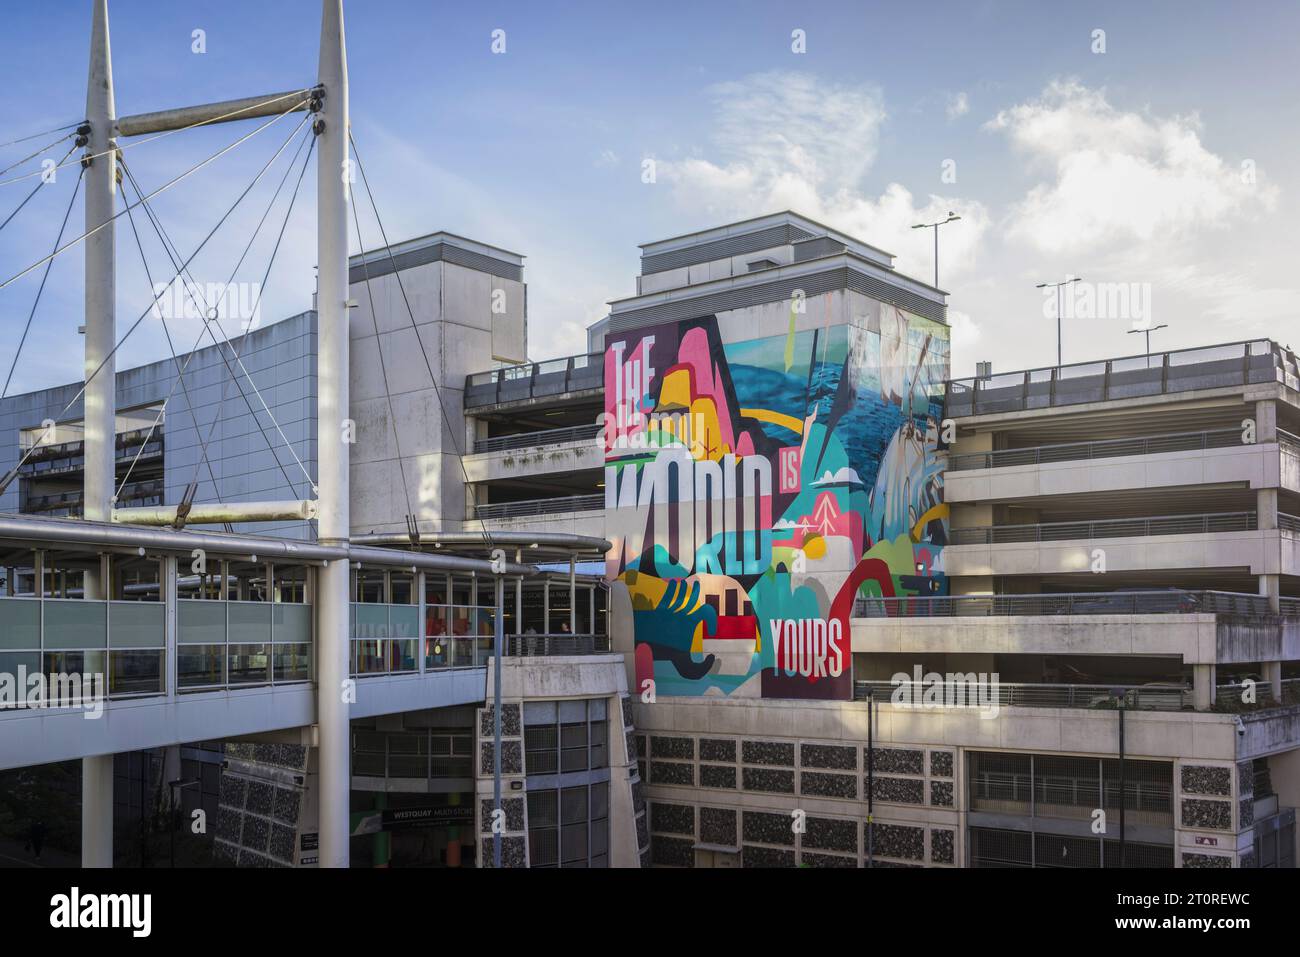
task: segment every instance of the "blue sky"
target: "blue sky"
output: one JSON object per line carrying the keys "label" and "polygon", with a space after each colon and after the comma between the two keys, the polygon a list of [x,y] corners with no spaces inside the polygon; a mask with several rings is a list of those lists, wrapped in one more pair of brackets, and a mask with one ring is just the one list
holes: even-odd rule
{"label": "blue sky", "polygon": [[[898,254],[900,271],[931,278],[931,242],[910,223],[961,213],[941,238],[940,284],[951,292],[954,374],[968,374],[980,358],[1004,370],[1050,363],[1055,357],[1055,323],[1034,283],[1072,275],[1147,291],[1145,314],[1071,319],[1064,328],[1066,361],[1132,353],[1142,337],[1124,335],[1135,322],[1169,323],[1152,344],[1167,348],[1267,336],[1300,345],[1292,222],[1298,215],[1300,126],[1294,79],[1300,5],[1285,3],[1213,4],[849,3],[467,4],[356,0],[347,4],[353,127],[392,239],[445,229],[525,254],[533,358],[581,351],[584,326],[602,315],[605,301],[633,294],[637,244],[790,206]],[[118,114],[280,90],[314,82],[319,15],[315,0],[192,2],[113,0],[110,5]],[[83,109],[89,2],[61,2],[11,6],[0,42],[0,142],[78,119]],[[180,249],[188,251],[299,120],[290,116],[158,199],[156,207]],[[79,378],[81,257],[75,250],[57,260],[11,392]],[[310,170],[261,308],[264,322],[305,309],[313,286],[314,173]],[[75,178],[70,167],[0,234],[4,279],[49,251]],[[158,185],[254,126],[246,123],[172,136],[125,154],[146,187]],[[224,281],[284,169],[279,164],[194,266],[200,281]],[[151,299],[124,219],[119,226],[119,327],[124,330]],[[40,272],[0,290],[0,360],[7,372]],[[123,347],[124,365],[167,356],[159,330],[147,324]],[[264,235],[238,279],[259,280],[271,240]],[[0,186],[0,219],[25,195],[31,180]],[[492,30],[506,31],[506,53],[491,53]],[[207,53],[191,52],[194,29],[206,31]],[[0,168],[23,155],[17,146],[0,150]],[[806,32],[806,53],[790,50],[795,29]],[[655,160],[656,182],[641,182],[645,159]],[[157,280],[162,252],[145,237]],[[372,222],[362,215],[367,247],[377,242]],[[1105,30],[1105,52],[1093,52],[1097,29]]]}

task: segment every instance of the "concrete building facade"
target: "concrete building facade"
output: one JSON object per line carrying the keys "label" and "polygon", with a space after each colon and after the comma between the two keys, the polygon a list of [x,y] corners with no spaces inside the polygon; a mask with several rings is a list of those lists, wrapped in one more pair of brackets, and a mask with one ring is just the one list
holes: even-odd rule
{"label": "concrete building facade", "polygon": [[[444,232],[353,257],[350,264],[351,598],[353,865],[489,865],[500,835],[503,866],[1069,866],[1294,867],[1300,780],[1300,392],[1295,355],[1271,340],[951,380],[945,293],[894,271],[890,254],[795,213],[780,213],[644,245],[635,296],[614,301],[581,355],[531,363],[522,255]],[[222,762],[219,784],[193,796],[217,807],[216,850],[241,865],[313,865],[316,638],[311,610],[320,564],[339,555],[314,543],[312,522],[210,531],[204,573],[163,532],[140,536],[140,554],[36,518],[5,524],[4,668],[78,661],[111,673],[106,720],[91,727],[60,709],[0,713],[3,767],[160,748],[176,768]],[[161,504],[175,504],[200,467],[198,502],[296,498],[292,456],[267,447],[212,347],[187,368],[190,417],[171,360],[118,374],[119,482],[133,460]],[[244,358],[298,457],[314,475],[314,311],[251,332]],[[74,412],[5,493],[9,511],[76,509],[54,499],[79,483]],[[1,455],[10,469],[77,390],[64,388],[3,401]],[[494,719],[500,706],[503,801],[494,806]],[[85,599],[85,570],[109,570],[105,600]],[[491,653],[498,619],[504,633],[500,699]],[[500,560],[510,563],[499,608],[493,588]],[[206,463],[196,451],[221,405]]]}

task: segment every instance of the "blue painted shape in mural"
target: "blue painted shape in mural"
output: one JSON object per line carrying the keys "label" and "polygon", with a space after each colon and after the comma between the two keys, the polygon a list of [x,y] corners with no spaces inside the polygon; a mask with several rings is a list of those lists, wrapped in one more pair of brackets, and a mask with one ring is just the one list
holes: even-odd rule
{"label": "blue painted shape in mural", "polygon": [[808,586],[793,587],[792,577],[788,573],[772,570],[760,578],[750,590],[749,595],[754,612],[758,619],[761,641],[758,670],[774,668],[776,663],[770,625],[771,620],[794,620],[824,618],[827,610],[822,609],[816,591]]}

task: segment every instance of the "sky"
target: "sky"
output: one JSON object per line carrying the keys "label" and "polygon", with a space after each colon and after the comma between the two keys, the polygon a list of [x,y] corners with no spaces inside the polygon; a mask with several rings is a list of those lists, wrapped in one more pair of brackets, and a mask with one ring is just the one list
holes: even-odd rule
{"label": "sky", "polygon": [[[436,3],[429,0],[350,0],[346,5],[353,133],[390,241],[446,230],[526,255],[531,359],[585,352],[585,327],[606,314],[608,301],[634,295],[640,244],[789,207],[896,254],[899,271],[933,282],[932,232],[911,226],[960,214],[940,231],[939,285],[948,292],[954,376],[969,375],[981,359],[1003,372],[1056,362],[1056,297],[1034,287],[1075,277],[1061,328],[1066,363],[1142,353],[1144,337],[1127,330],[1165,324],[1150,337],[1155,350],[1268,337],[1300,347],[1293,224],[1300,212],[1300,98],[1295,97],[1300,3],[946,3]],[[118,115],[311,86],[316,64],[320,5],[312,0],[190,2],[109,0]],[[286,148],[190,266],[197,283],[261,283],[260,320],[267,323],[310,308],[315,257],[314,162],[286,218],[298,167],[288,170],[302,115],[287,115],[150,201],[174,244],[187,257],[277,149]],[[84,112],[90,0],[4,1],[0,55],[0,143],[77,121]],[[0,362],[8,374],[44,269],[7,281],[52,251],[64,212],[72,208],[65,243],[83,229],[75,164],[62,169],[0,233]],[[82,249],[76,245],[54,260],[8,393],[80,379]],[[266,122],[262,119],[185,132],[125,147],[126,163],[148,193]],[[154,298],[126,217],[117,224],[119,337]],[[119,369],[169,356],[157,318],[148,316],[121,347]],[[34,186],[35,161],[0,175],[0,222]],[[175,274],[147,219],[136,219],[153,282]],[[180,315],[170,326],[178,352],[199,342],[201,322]],[[0,147],[0,169],[60,135]],[[373,213],[356,203],[365,249],[380,244]],[[266,270],[282,222],[284,240]]]}

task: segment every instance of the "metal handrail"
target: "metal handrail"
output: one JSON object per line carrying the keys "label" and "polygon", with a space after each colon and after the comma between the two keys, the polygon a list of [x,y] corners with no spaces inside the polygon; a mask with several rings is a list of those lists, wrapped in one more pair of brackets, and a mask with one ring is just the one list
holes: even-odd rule
{"label": "metal handrail", "polygon": [[508,518],[581,511],[603,510],[605,503],[605,494],[596,494],[527,500],[475,506],[476,515],[481,520]]}
{"label": "metal handrail", "polygon": [[1047,445],[1032,447],[950,455],[949,468],[953,470],[983,469],[1133,455],[1141,455],[1226,447],[1242,444],[1242,430],[1233,428],[1217,430]]}
{"label": "metal handrail", "polygon": [[1253,383],[1281,382],[1293,389],[1300,388],[1295,355],[1269,339],[1243,341],[1158,353],[1048,367],[949,381],[946,385],[946,417],[957,417],[1167,394],[1199,389],[1233,387]]}
{"label": "metal handrail", "polygon": [[860,598],[855,602],[854,615],[859,618],[1033,616],[1069,615],[1190,614],[1197,613],[1262,618],[1272,615],[1267,597],[1252,594],[1199,590],[1170,589],[1157,591],[1132,591],[997,595],[929,596],[892,598],[870,597]]}
{"label": "metal handrail", "polygon": [[1279,512],[1277,515],[1279,528],[1290,533],[1300,534],[1300,517],[1286,513]]}
{"label": "metal handrail", "polygon": [[556,395],[574,391],[603,389],[604,352],[593,352],[555,359],[526,363],[467,375],[465,382],[464,406],[470,408],[533,397],[538,391],[545,395]]}
{"label": "metal handrail", "polygon": [[583,441],[599,436],[603,427],[599,424],[586,424],[584,425],[474,440],[473,453],[480,453]]}
{"label": "metal handrail", "polygon": [[[502,651],[507,657],[532,657],[571,656],[608,653],[611,649],[609,636],[601,634],[579,634],[549,633],[538,635],[507,635]],[[494,638],[490,635],[439,635],[426,637],[426,652],[425,671],[441,671],[459,668],[483,667],[492,656]],[[434,642],[439,650],[431,654],[429,650],[429,642]]]}
{"label": "metal handrail", "polygon": [[1257,530],[1257,516],[1254,511],[1157,516],[1089,521],[991,526],[950,529],[950,541],[952,545],[1014,543],[1092,539],[1244,531]]}
{"label": "metal handrail", "polygon": [[[1107,709],[1117,707],[1117,699],[1122,697],[1126,708],[1136,710],[1179,711],[1193,707],[1193,690],[1187,686],[1143,685],[1017,683],[997,682],[987,684],[978,689],[983,701],[977,705],[967,694],[968,685],[945,681],[936,686],[925,683],[855,680],[854,685],[854,700],[867,700],[869,690],[876,701],[885,702],[895,701],[895,692],[901,692],[901,702],[922,702],[910,706],[921,708],[971,708],[996,704],[998,708],[1015,707]],[[925,704],[927,690],[931,695],[930,700],[951,702],[948,704]]]}

